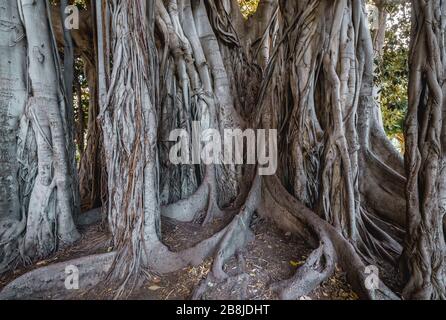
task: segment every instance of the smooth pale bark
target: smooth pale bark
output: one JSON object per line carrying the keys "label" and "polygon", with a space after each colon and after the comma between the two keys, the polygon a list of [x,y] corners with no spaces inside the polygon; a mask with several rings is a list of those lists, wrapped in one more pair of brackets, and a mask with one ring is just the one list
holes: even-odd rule
{"label": "smooth pale bark", "polygon": [[[9,2],[5,9],[11,14],[12,20],[9,27],[2,31],[2,46],[10,69],[4,69],[6,81],[9,77],[12,82],[2,81],[1,90],[7,91],[12,99],[11,108],[7,113],[12,126],[7,133],[17,135],[16,146],[11,146],[7,153],[11,157],[10,162],[15,157],[17,164],[9,173],[2,172],[1,179],[10,179],[13,184],[15,179],[7,178],[17,176],[19,185],[16,194],[19,199],[19,212],[15,213],[21,215],[22,221],[11,221],[1,225],[0,232],[2,236],[0,258],[0,271],[6,271],[20,256],[25,260],[47,256],[61,246],[73,243],[79,236],[74,225],[72,214],[75,207],[75,185],[72,180],[74,167],[70,160],[69,151],[71,144],[68,131],[68,122],[58,58],[48,13],[49,9],[45,1],[25,1]],[[17,120],[21,116],[20,126]]]}
{"label": "smooth pale bark", "polygon": [[[64,97],[61,91],[61,81],[56,48],[49,19],[47,6],[45,2],[22,1],[22,8],[24,24],[28,41],[28,48],[29,66],[28,73],[33,94],[29,99],[27,106],[29,115],[33,117],[32,124],[36,137],[38,160],[38,170],[33,191],[31,193],[25,242],[25,249],[33,256],[45,255],[55,250],[54,244],[59,240],[61,244],[70,244],[79,237],[74,225],[72,215],[74,208],[74,188],[69,153],[69,139],[67,113]],[[56,201],[56,206],[52,205],[52,201]],[[36,25],[42,25],[38,29]],[[41,222],[46,220],[47,224]]]}
{"label": "smooth pale bark", "polygon": [[379,0],[375,0],[374,3],[375,5],[374,10],[377,10],[373,14],[375,20],[371,30],[372,34],[373,45],[375,53],[375,57],[379,59],[382,57],[385,42],[386,30],[386,25],[388,17],[388,13],[385,6],[389,4],[385,1]]}
{"label": "smooth pale bark", "polygon": [[16,138],[20,130],[20,120],[24,111],[27,97],[26,66],[24,62],[27,52],[26,46],[25,31],[20,18],[18,4],[14,1],[0,10],[0,54],[2,58],[0,62],[0,273],[8,269],[18,256],[18,241],[26,226],[26,210],[22,209],[21,201],[24,197],[20,195],[21,183],[19,176],[19,165],[17,161],[19,154]]}
{"label": "smooth pale bark", "polygon": [[0,219],[3,221],[10,219],[20,220],[21,215],[20,213],[19,184],[17,180],[18,167],[17,160],[17,151],[16,136],[18,135],[20,119],[25,108],[26,98],[27,94],[25,72],[26,74],[26,66],[23,62],[26,55],[26,46],[25,31],[20,19],[17,3],[13,2],[0,11],[0,18],[3,26],[0,30],[0,54],[3,58],[0,61],[0,72],[1,76],[0,91],[0,145],[1,151],[0,168]]}

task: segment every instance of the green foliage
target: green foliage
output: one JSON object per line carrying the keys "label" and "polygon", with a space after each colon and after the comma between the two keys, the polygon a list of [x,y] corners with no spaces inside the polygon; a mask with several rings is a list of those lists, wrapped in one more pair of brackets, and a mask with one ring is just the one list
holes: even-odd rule
{"label": "green foliage", "polygon": [[376,84],[381,88],[380,93],[380,100],[383,118],[384,126],[389,138],[401,141],[404,129],[404,120],[406,115],[408,104],[408,81],[409,75],[408,60],[409,52],[411,23],[410,18],[410,4],[403,4],[399,5],[394,5],[387,8],[389,13],[388,17],[386,35],[383,56],[381,60],[377,62],[378,68],[376,78]]}
{"label": "green foliage", "polygon": [[86,0],[76,0],[72,2],[80,9],[86,9],[88,4]]}
{"label": "green foliage", "polygon": [[[84,64],[81,58],[76,58],[74,66],[75,78],[75,84],[73,88],[74,96],[74,112],[76,127],[76,129],[80,134],[76,136],[76,140],[78,140],[80,136],[82,136],[85,144],[86,134],[86,128],[88,124],[88,118],[90,103],[90,94],[88,85],[87,80],[84,73]],[[80,158],[80,154],[85,150],[77,150],[76,155],[76,159],[79,164]],[[77,149],[84,145],[78,141],[76,141]]]}
{"label": "green foliage", "polygon": [[246,18],[250,17],[250,16],[256,12],[259,2],[259,0],[238,0],[243,16]]}
{"label": "green foliage", "polygon": [[[70,5],[76,5],[79,9],[84,10],[86,9],[88,4],[87,0],[69,0],[68,3]],[[60,5],[60,0],[50,0],[50,3],[53,5]]]}

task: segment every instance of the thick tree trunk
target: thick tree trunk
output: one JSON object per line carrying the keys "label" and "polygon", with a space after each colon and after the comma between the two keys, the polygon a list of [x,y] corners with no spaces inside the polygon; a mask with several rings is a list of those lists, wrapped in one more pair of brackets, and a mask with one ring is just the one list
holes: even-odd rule
{"label": "thick tree trunk", "polygon": [[[9,1],[6,9],[13,18],[2,31],[1,45],[6,57],[12,57],[4,61],[8,66],[1,71],[7,76],[1,85],[1,89],[11,101],[10,111],[5,110],[5,116],[9,120],[4,123],[9,125],[7,131],[10,137],[17,135],[19,140],[10,139],[8,147],[8,161],[15,159],[18,164],[9,172],[2,172],[1,178],[10,181],[9,192],[15,187],[19,202],[11,206],[9,210],[18,210],[7,215],[2,211],[0,215],[2,222],[0,229],[1,238],[0,245],[0,272],[7,270],[20,256],[26,260],[46,256],[61,246],[73,243],[79,236],[74,225],[72,214],[75,207],[75,191],[76,185],[73,181],[74,164],[70,159],[71,143],[68,124],[68,113],[62,88],[63,87],[57,52],[49,18],[49,8],[45,1],[35,2],[26,0],[17,3]],[[14,200],[10,195],[6,199]],[[20,126],[18,120],[21,116]]]}
{"label": "thick tree trunk", "polygon": [[19,151],[16,138],[20,130],[20,120],[25,109],[27,97],[27,80],[24,76],[26,72],[26,66],[24,62],[27,52],[25,32],[19,13],[19,7],[15,1],[0,10],[0,18],[2,27],[0,27],[0,55],[4,58],[0,59],[0,72],[1,76],[0,89],[0,168],[0,244],[0,273],[7,269],[17,257],[18,240],[26,227],[26,212],[22,208],[20,190],[23,185],[19,173],[18,155]]}
{"label": "thick tree trunk", "polygon": [[[33,3],[22,1],[22,9],[24,22],[28,43],[29,68],[28,73],[31,85],[32,95],[28,100],[27,112],[30,117],[37,144],[38,170],[30,200],[25,241],[25,249],[32,256],[46,255],[55,250],[54,243],[56,238],[63,244],[69,244],[76,240],[78,235],[73,222],[72,215],[75,206],[74,199],[73,171],[69,155],[71,144],[67,118],[68,114],[60,85],[62,80],[59,69],[59,63],[49,20],[47,4],[43,2]],[[40,29],[35,26],[42,22],[46,29]]]}
{"label": "thick tree trunk", "polygon": [[410,61],[409,108],[406,124],[406,167],[408,179],[406,190],[407,204],[407,229],[405,253],[410,279],[404,291],[405,297],[411,299],[446,299],[446,248],[443,224],[446,208],[446,203],[444,199],[446,175],[445,167],[446,151],[446,122],[444,118],[446,103],[445,69],[446,61],[444,42],[445,35],[446,5],[441,1],[423,1],[413,0],[414,9],[413,26]]}
{"label": "thick tree trunk", "polygon": [[[349,249],[337,247],[341,238],[352,243],[361,256],[350,259],[380,265],[386,261],[395,262],[402,250],[400,239],[387,228],[389,222],[396,223],[402,221],[400,208],[404,208],[402,166],[401,159],[390,145],[379,123],[379,114],[373,95],[373,46],[363,2],[353,0],[327,1],[309,0],[296,2],[280,1],[281,17],[284,21],[278,34],[279,42],[272,55],[261,93],[259,104],[264,125],[280,129],[279,150],[292,150],[282,153],[279,176],[289,192],[315,212],[322,220],[311,222],[309,228],[314,223],[322,228],[323,219],[340,233],[335,236],[330,232],[319,229],[316,233],[325,246],[316,250],[308,262],[307,271],[299,271],[296,278],[279,286],[285,298],[307,293],[332,273],[331,265],[338,259],[332,251]],[[309,272],[317,265],[324,265],[325,260],[326,270],[317,276]],[[290,290],[310,280],[305,290]],[[379,206],[382,200],[390,198],[385,209]],[[355,266],[356,278],[362,271],[358,262]],[[392,178],[383,183],[378,178],[384,175]],[[358,292],[365,292],[357,281]],[[282,222],[280,217],[274,216],[274,221]],[[371,140],[376,140],[378,147],[372,145]],[[347,262],[346,269],[351,270]],[[389,297],[393,295],[381,292]],[[280,106],[273,109],[269,106]]]}

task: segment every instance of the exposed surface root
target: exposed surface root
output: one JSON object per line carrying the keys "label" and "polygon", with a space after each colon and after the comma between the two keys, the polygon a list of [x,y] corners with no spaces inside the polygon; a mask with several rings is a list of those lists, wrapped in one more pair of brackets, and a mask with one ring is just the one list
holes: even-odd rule
{"label": "exposed surface root", "polygon": [[[75,245],[59,251],[54,255],[27,267],[18,268],[13,271],[8,272],[0,277],[0,291],[4,287],[5,291],[1,292],[2,298],[8,287],[11,286],[11,290],[8,294],[10,298],[16,299],[23,298],[40,299],[59,298],[60,294],[59,289],[52,290],[52,288],[48,286],[46,293],[44,289],[39,288],[40,284],[36,284],[36,291],[27,291],[26,287],[28,278],[23,276],[27,274],[32,274],[40,280],[42,274],[46,277],[51,277],[51,273],[54,273],[54,268],[47,271],[49,267],[57,263],[61,266],[60,270],[66,278],[65,270],[62,265],[67,261],[71,261],[71,263],[66,263],[67,266],[72,265],[76,261],[82,260],[85,256],[98,256],[107,252],[110,247],[110,235],[105,232],[98,224],[84,228],[80,228],[81,238]],[[15,293],[15,288],[12,288],[14,282],[14,286],[19,288],[22,286],[21,292]],[[80,274],[80,286],[84,285],[82,274]],[[64,297],[70,292],[66,290],[62,296]],[[62,282],[62,286],[64,289],[64,283]],[[60,287],[60,283],[56,286]]]}
{"label": "exposed surface root", "polygon": [[213,269],[213,274],[217,280],[223,280],[227,278],[227,274],[223,270],[223,266],[226,260],[227,260],[239,250],[241,250],[253,237],[253,235],[249,228],[252,217],[260,202],[261,194],[261,181],[260,177],[256,177],[253,186],[246,203],[238,217],[238,218],[233,221],[234,226],[227,232],[219,246],[214,262]]}
{"label": "exposed surface root", "polygon": [[240,273],[234,276],[228,277],[224,280],[219,280],[215,278],[211,272],[199,285],[193,293],[191,299],[194,300],[198,300],[202,299],[205,295],[209,294],[208,291],[218,285],[220,287],[224,288],[224,291],[233,293],[231,295],[231,299],[243,300],[247,300],[247,288],[249,280],[249,275],[245,273]]}
{"label": "exposed surface root", "polygon": [[319,286],[323,282],[329,278],[333,274],[335,269],[334,260],[332,256],[329,252],[333,252],[333,248],[329,245],[322,245],[312,253],[303,266],[299,268],[293,278],[272,285],[272,289],[278,293],[281,299],[286,300],[294,300],[307,295]]}
{"label": "exposed surface root", "polygon": [[201,222],[205,225],[211,222],[215,218],[224,216],[218,205],[217,188],[215,180],[214,166],[207,166],[205,179],[196,192],[187,198],[161,208],[161,212],[162,216],[176,220],[180,222]]}
{"label": "exposed surface root", "polygon": [[[395,299],[399,298],[381,282],[378,290],[368,290],[366,284],[367,276],[366,267],[354,246],[348,241],[334,228],[288,194],[277,177],[256,177],[245,204],[229,225],[205,240],[188,249],[176,252],[169,250],[162,242],[155,243],[147,252],[147,269],[154,274],[166,274],[178,271],[190,266],[200,266],[209,256],[214,256],[212,267],[206,278],[194,293],[192,298],[199,299],[206,295],[206,291],[217,284],[237,289],[238,299],[246,298],[249,275],[245,271],[243,255],[243,248],[253,237],[250,226],[254,212],[258,211],[261,215],[276,222],[279,227],[286,231],[307,239],[315,249],[297,271],[291,279],[272,283],[271,289],[277,292],[281,299],[295,299],[306,296],[335,273],[337,264],[346,272],[347,278],[361,298],[370,299]],[[115,253],[107,253],[73,260],[53,265],[33,271],[17,279],[4,288],[0,295],[2,299],[60,297],[68,295],[64,282],[66,277],[65,268],[71,265],[78,267],[80,272],[80,284],[83,290],[94,287],[107,275],[114,259]],[[227,273],[225,265],[234,255],[238,256],[238,273]]]}
{"label": "exposed surface root", "polygon": [[78,259],[60,263],[37,269],[22,276],[15,280],[4,288],[0,293],[0,300],[13,299],[35,299],[62,298],[71,292],[65,287],[65,280],[67,276],[67,267],[74,266],[79,269],[79,285],[86,289],[91,288],[99,283],[106,275],[114,259],[115,253],[99,254]]}
{"label": "exposed surface root", "polygon": [[[223,237],[218,245],[211,271],[193,295],[193,299],[199,299],[204,295],[209,283],[217,282],[218,283],[231,281],[231,277],[224,271],[224,263],[235,254],[240,252],[245,245],[252,240],[254,236],[249,227],[254,213],[257,210],[260,203],[261,195],[261,178],[257,175],[245,204],[241,209],[239,215],[232,221]],[[238,275],[235,279],[246,279],[244,275]]]}
{"label": "exposed surface root", "polygon": [[[249,224],[260,197],[260,179],[257,178],[246,205],[228,226],[216,234],[193,247],[180,252],[171,252],[162,242],[154,243],[147,251],[148,270],[157,274],[171,273],[189,266],[199,266],[206,258],[215,253],[214,274],[220,279],[227,278],[222,268],[225,261],[233,255],[251,239],[251,233],[249,229]],[[115,252],[104,254],[90,256],[53,265],[30,272],[15,280],[3,289],[0,295],[0,299],[15,299],[31,297],[36,298],[48,296],[51,291],[51,296],[63,296],[66,291],[64,283],[66,277],[65,268],[72,265],[78,267],[83,289],[92,288],[107,276],[115,258]]]}
{"label": "exposed surface root", "polygon": [[[254,215],[251,228],[255,235],[255,240],[249,243],[241,254],[228,260],[224,266],[224,270],[230,277],[217,286],[217,282],[212,282],[205,288],[202,299],[210,300],[219,299],[241,299],[244,295],[244,286],[247,285],[246,300],[276,300],[280,297],[272,290],[270,284],[278,282],[291,278],[298,268],[304,264],[311,252],[306,242],[289,232],[283,232],[273,223]],[[208,258],[198,266],[188,267],[169,274],[150,277],[140,288],[136,288],[128,298],[138,300],[186,300],[190,299],[194,291],[211,270],[212,266],[212,259]],[[0,278],[0,288],[19,276],[36,268],[62,261],[71,260],[91,254],[106,252],[108,248],[108,236],[95,225],[81,230],[82,240],[71,248],[56,255],[29,268],[17,270]],[[212,224],[204,228],[197,224],[189,223],[180,223],[167,219],[163,219],[163,241],[171,251],[178,252],[195,245],[208,238],[226,226],[232,220],[229,216],[222,220],[217,220]],[[341,300],[349,300],[358,298],[347,283],[344,272],[337,267],[335,275],[331,277],[304,299],[322,300],[326,299]],[[115,293],[106,287],[86,291],[81,289],[73,291],[67,299],[108,300],[115,298]],[[247,283],[242,278],[246,280],[246,276],[250,276]],[[243,265],[243,259],[246,263],[246,269]],[[92,243],[94,247],[88,248]]]}
{"label": "exposed surface root", "polygon": [[[277,177],[266,177],[263,190],[264,209],[262,214],[276,222],[281,227],[289,229],[289,222],[299,227],[296,229],[300,231],[302,225],[307,226],[311,233],[325,245],[331,242],[326,249],[329,254],[327,255],[334,263],[338,263],[342,269],[346,271],[348,280],[360,297],[364,299],[399,299],[396,295],[382,283],[379,283],[377,290],[371,290],[367,288],[367,281],[369,274],[366,274],[366,267],[353,245],[342,236],[337,230],[299,202],[287,192],[280,182]],[[307,270],[311,270],[309,279],[313,279],[309,288],[315,285],[314,283],[322,279],[324,275],[319,275],[314,272],[314,268],[308,268],[317,260],[318,254],[317,249],[302,272],[308,274]],[[328,262],[328,268],[322,269],[330,272],[330,262]],[[283,294],[288,294],[285,288]],[[330,252],[331,245],[334,250]],[[293,280],[289,284],[294,285]],[[300,279],[299,274],[296,279]]]}
{"label": "exposed surface root", "polygon": [[167,206],[162,207],[162,214],[163,216],[183,222],[191,222],[195,220],[200,214],[206,211],[208,206],[209,191],[209,184],[203,183],[195,193],[188,198],[177,202]]}
{"label": "exposed surface root", "polygon": [[[246,264],[246,268],[240,258],[234,257],[228,260],[224,267],[224,271],[228,274],[228,278],[221,282],[207,277],[205,274],[212,273],[210,262],[196,268],[187,269],[179,274],[171,275],[174,283],[181,282],[181,291],[177,293],[177,287],[163,281],[160,300],[167,296],[174,299],[188,299],[192,298],[206,300],[238,300],[245,295],[244,291],[245,281],[248,275],[246,299],[251,300],[277,300],[281,298],[271,285],[292,278],[295,273],[305,262],[312,251],[306,242],[290,232],[285,232],[278,228],[275,223],[255,215],[251,224],[251,228],[255,234],[255,240],[247,245],[242,254]],[[334,275],[325,281],[309,294],[300,298],[302,300],[354,300],[359,299],[348,284],[344,273],[340,268],[336,268]],[[198,281],[194,282],[189,288],[194,289],[190,295],[188,289],[183,287],[184,280],[178,280],[198,273]],[[169,291],[175,287],[175,294]],[[198,289],[202,290],[197,294]]]}

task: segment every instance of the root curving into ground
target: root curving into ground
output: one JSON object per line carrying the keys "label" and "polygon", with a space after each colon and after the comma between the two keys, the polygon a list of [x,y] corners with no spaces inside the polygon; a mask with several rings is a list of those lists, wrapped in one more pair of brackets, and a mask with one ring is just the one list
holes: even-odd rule
{"label": "root curving into ground", "polygon": [[[192,266],[198,266],[211,257],[212,265],[207,276],[196,288],[191,297],[196,300],[205,297],[211,287],[227,285],[232,282],[246,284],[247,275],[244,271],[243,253],[244,247],[254,238],[250,227],[254,213],[278,226],[285,233],[294,235],[307,241],[311,239],[310,245],[314,249],[290,279],[270,284],[270,288],[282,299],[297,299],[310,294],[335,273],[337,267],[346,272],[347,279],[359,297],[367,299],[395,299],[399,298],[381,282],[378,290],[367,290],[366,285],[366,265],[353,245],[337,230],[299,202],[285,190],[277,177],[261,177],[257,176],[245,204],[228,225],[210,237],[187,249],[176,252],[170,250],[160,242],[147,251],[149,266],[146,271],[161,278],[165,275]],[[0,294],[0,299],[42,298],[46,296],[64,297],[68,293],[65,287],[66,267],[73,265],[79,269],[82,289],[95,289],[108,275],[116,256],[115,251],[85,257],[56,264],[34,270],[20,277],[4,287]],[[236,256],[237,265],[242,273],[228,275],[225,271],[225,263]],[[248,295],[241,290],[239,298],[246,299]],[[177,224],[172,220],[171,225]]]}

